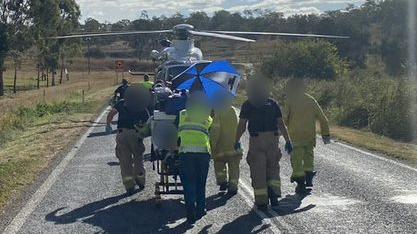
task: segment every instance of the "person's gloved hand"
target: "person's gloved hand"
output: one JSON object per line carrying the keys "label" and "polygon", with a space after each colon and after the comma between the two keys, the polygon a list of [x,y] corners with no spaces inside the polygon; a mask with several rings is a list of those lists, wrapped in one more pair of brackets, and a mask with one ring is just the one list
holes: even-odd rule
{"label": "person's gloved hand", "polygon": [[107,134],[111,134],[113,130],[110,124],[107,124],[105,130]]}
{"label": "person's gloved hand", "polygon": [[285,149],[289,155],[293,150],[293,146],[291,142],[289,140],[287,143],[286,141],[285,148]]}
{"label": "person's gloved hand", "polygon": [[331,143],[331,139],[329,135],[325,136],[322,136],[323,143],[326,144],[330,144]]}

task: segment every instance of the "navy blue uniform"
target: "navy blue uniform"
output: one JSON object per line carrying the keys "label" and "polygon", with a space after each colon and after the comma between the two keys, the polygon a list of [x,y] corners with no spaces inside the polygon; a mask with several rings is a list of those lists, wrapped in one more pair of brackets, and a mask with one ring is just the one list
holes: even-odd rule
{"label": "navy blue uniform", "polygon": [[241,108],[240,117],[242,119],[248,119],[248,130],[251,135],[257,134],[263,132],[278,132],[277,120],[282,117],[281,109],[276,101],[270,98],[264,102],[263,106],[255,106],[251,104],[248,100],[244,102]]}
{"label": "navy blue uniform", "polygon": [[146,110],[139,110],[135,112],[130,111],[126,108],[124,100],[121,100],[116,104],[114,108],[118,111],[118,119],[117,128],[120,129],[125,128],[130,129],[134,129],[135,124],[143,124],[147,122],[149,118],[149,112]]}

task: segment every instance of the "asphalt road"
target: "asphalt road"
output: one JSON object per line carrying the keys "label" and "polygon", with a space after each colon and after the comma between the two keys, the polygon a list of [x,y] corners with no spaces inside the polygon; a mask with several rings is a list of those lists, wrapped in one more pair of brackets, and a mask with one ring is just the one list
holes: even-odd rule
{"label": "asphalt road", "polygon": [[[208,181],[207,192],[208,214],[191,229],[185,223],[184,205],[180,196],[166,196],[160,201],[154,199],[154,182],[158,179],[150,163],[146,163],[147,171],[147,186],[143,192],[126,198],[121,181],[117,159],[114,155],[115,135],[103,135],[103,126],[96,126],[89,131],[55,169],[7,227],[4,233],[184,233],[321,233],[417,233],[417,169],[394,161],[337,143],[324,146],[319,141],[316,150],[316,166],[319,171],[312,194],[306,197],[294,195],[294,185],[289,182],[290,170],[289,157],[285,154],[281,161],[281,176],[283,184],[283,196],[278,209],[261,212],[252,210],[252,202],[253,198],[248,165],[244,159],[241,163],[241,177],[239,194],[231,198],[225,197],[218,193],[211,166]],[[247,148],[247,135],[242,143]]]}

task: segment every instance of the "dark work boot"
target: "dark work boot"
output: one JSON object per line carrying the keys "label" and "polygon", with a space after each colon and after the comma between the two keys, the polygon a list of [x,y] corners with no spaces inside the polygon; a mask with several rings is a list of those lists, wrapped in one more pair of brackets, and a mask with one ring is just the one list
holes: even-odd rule
{"label": "dark work boot", "polygon": [[282,196],[281,195],[276,193],[270,188],[268,188],[268,196],[270,201],[271,207],[275,207],[278,206],[278,198]]}
{"label": "dark work boot", "polygon": [[136,192],[135,188],[133,187],[129,188],[126,188],[126,194],[129,196],[134,195]]}
{"label": "dark work boot", "polygon": [[297,185],[295,189],[295,193],[297,194],[304,195],[308,193],[308,190],[306,189],[305,178],[299,178],[295,179],[295,180],[297,184]]}
{"label": "dark work boot", "polygon": [[142,191],[145,187],[139,179],[135,179],[135,182],[137,186],[138,186],[140,191]]}
{"label": "dark work boot", "polygon": [[306,176],[306,187],[313,187],[313,179],[317,172],[315,171],[311,171],[313,172],[305,172]]}
{"label": "dark work boot", "polygon": [[190,225],[194,225],[196,221],[196,219],[195,214],[191,213],[188,213],[187,216],[186,222]]}
{"label": "dark work boot", "polygon": [[256,209],[261,211],[266,212],[268,209],[268,205],[256,205]]}
{"label": "dark work boot", "polygon": [[222,183],[219,185],[219,191],[224,192],[228,189],[228,183],[226,182]]}

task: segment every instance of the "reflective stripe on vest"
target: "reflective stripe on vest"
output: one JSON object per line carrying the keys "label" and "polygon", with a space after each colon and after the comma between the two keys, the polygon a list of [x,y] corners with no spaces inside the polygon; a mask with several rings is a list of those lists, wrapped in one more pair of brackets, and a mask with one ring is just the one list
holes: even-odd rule
{"label": "reflective stripe on vest", "polygon": [[180,137],[181,141],[179,149],[179,153],[210,153],[209,131],[212,121],[211,117],[203,113],[195,112],[187,112],[187,110],[180,111],[179,126],[178,125],[179,131],[178,136]]}
{"label": "reflective stripe on vest", "polygon": [[179,152],[184,153],[209,153],[209,149],[208,147],[192,146],[180,146],[179,151]]}
{"label": "reflective stripe on vest", "polygon": [[193,131],[198,131],[204,133],[204,134],[209,135],[209,133],[207,129],[201,126],[199,126],[191,124],[185,124],[179,127],[179,131],[187,131],[185,130]]}

